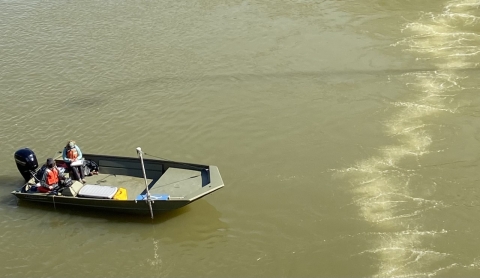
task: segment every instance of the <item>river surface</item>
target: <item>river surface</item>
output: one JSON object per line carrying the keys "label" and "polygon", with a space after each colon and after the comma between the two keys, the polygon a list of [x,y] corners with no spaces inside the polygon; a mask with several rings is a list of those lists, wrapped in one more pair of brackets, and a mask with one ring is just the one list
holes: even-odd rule
{"label": "river surface", "polygon": [[[199,1],[195,0],[129,1],[47,1],[0,0],[0,272],[2,277],[412,277],[480,276],[480,93],[480,1],[476,0],[375,0]],[[23,182],[12,156],[18,148],[31,147],[41,162],[63,148],[71,138],[86,152],[136,157],[135,148],[171,160],[217,165],[226,187],[182,209],[150,218],[89,212],[17,202],[11,192]]]}

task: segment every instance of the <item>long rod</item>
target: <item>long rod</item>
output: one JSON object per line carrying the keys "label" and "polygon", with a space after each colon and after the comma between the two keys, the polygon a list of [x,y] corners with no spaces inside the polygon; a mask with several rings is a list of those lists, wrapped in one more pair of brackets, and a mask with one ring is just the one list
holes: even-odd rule
{"label": "long rod", "polygon": [[140,158],[144,179],[146,189],[146,193],[147,197],[146,200],[149,206],[152,220],[153,218],[153,211],[151,203],[151,197],[149,191],[148,186],[145,169],[143,158],[142,151],[140,147],[137,147],[137,152]]}

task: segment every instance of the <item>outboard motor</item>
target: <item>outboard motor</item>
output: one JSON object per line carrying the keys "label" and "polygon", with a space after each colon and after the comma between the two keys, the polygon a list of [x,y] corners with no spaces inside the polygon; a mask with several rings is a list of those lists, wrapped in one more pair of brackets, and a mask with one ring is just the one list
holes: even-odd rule
{"label": "outboard motor", "polygon": [[38,162],[36,157],[34,153],[31,149],[27,148],[23,148],[16,151],[14,155],[15,161],[18,169],[25,180],[26,181],[30,180],[33,176],[33,174],[36,170],[38,166]]}

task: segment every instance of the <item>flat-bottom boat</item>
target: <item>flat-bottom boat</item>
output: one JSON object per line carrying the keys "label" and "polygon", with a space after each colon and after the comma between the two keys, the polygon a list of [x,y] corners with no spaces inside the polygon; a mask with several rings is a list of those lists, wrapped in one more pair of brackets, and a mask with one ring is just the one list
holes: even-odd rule
{"label": "flat-bottom boat", "polygon": [[[217,166],[178,162],[161,159],[144,159],[142,150],[137,148],[138,158],[91,154],[83,154],[83,159],[90,162],[98,167],[98,174],[85,176],[86,183],[75,181],[70,186],[57,189],[48,193],[40,193],[36,190],[39,185],[39,181],[35,174],[39,169],[36,157],[32,150],[25,148],[17,151],[14,156],[18,168],[26,182],[20,189],[10,192],[20,200],[47,203],[54,205],[66,205],[81,208],[88,208],[129,213],[150,214],[152,218],[157,213],[177,209],[187,205],[225,186]],[[61,156],[54,159],[58,165],[62,165]],[[67,167],[64,173],[68,176],[69,171]]]}

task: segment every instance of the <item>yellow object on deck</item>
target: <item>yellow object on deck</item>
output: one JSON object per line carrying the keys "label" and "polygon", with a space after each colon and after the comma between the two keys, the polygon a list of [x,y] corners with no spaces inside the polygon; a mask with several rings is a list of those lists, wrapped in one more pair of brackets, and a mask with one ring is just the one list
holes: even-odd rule
{"label": "yellow object on deck", "polygon": [[113,197],[114,200],[127,200],[127,190],[124,188],[118,188],[118,190],[114,196]]}

